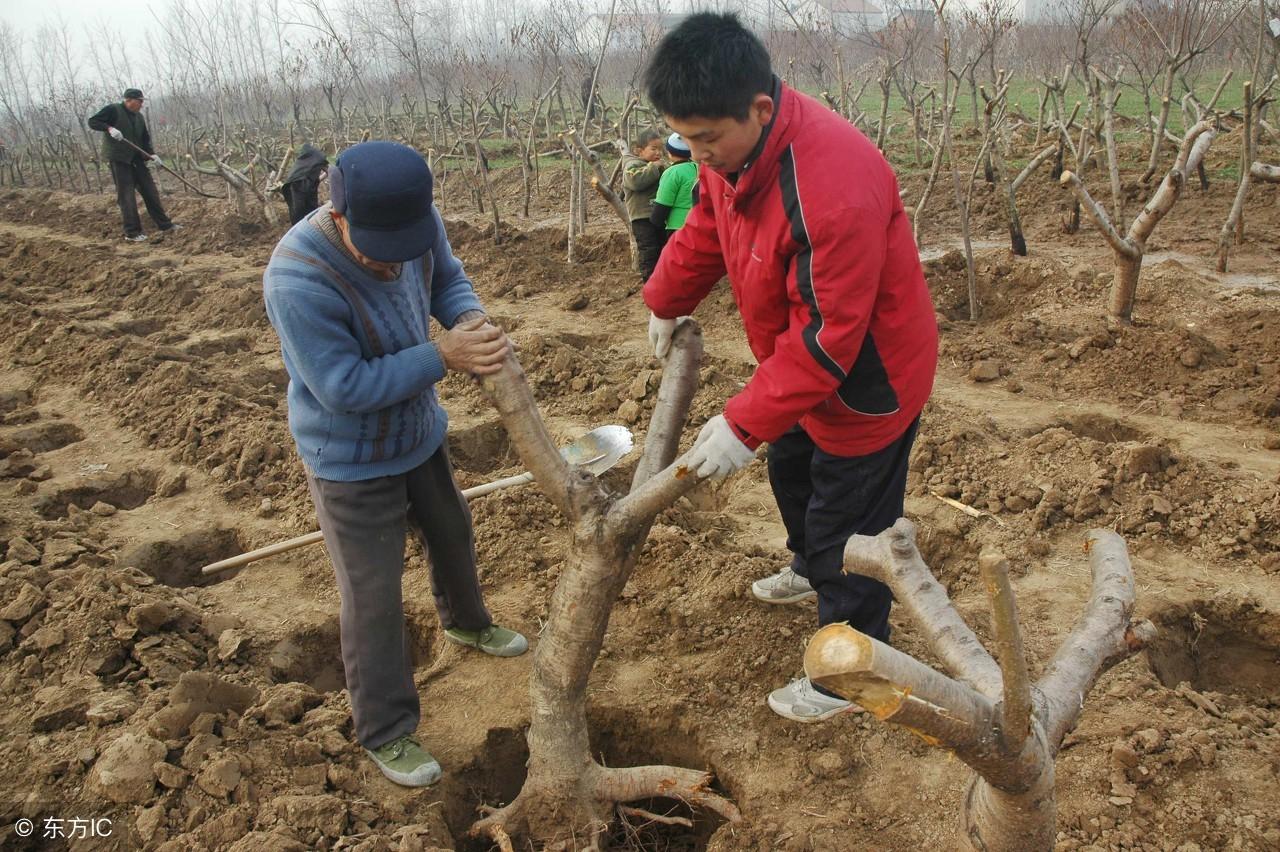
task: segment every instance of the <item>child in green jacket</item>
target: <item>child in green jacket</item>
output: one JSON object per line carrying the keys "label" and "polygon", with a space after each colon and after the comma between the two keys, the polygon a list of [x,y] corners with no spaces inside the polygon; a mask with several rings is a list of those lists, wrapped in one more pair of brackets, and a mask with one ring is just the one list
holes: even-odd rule
{"label": "child in green jacket", "polygon": [[682,226],[693,205],[695,187],[698,177],[698,166],[690,160],[690,148],[683,138],[673,132],[668,138],[665,146],[672,163],[663,173],[654,199],[650,222],[666,229],[666,238]]}

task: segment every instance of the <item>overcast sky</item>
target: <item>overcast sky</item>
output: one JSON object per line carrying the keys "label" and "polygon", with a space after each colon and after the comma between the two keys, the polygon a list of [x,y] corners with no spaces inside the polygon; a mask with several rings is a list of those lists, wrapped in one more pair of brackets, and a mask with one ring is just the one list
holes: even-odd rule
{"label": "overcast sky", "polygon": [[113,24],[123,29],[135,20],[144,29],[150,25],[153,19],[148,9],[149,0],[111,0],[105,4],[99,0],[4,0],[0,5],[0,19],[29,34],[42,24],[56,22],[59,16],[76,28],[97,21],[109,13]]}

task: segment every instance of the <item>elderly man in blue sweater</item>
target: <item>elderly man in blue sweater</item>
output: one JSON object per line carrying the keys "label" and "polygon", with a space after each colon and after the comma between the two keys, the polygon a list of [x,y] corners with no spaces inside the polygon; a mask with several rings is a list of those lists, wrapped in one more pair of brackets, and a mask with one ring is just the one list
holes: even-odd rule
{"label": "elderly man in blue sweater", "polygon": [[[386,777],[405,786],[426,786],[441,776],[440,764],[413,738],[421,713],[406,637],[401,584],[407,527],[416,528],[429,556],[435,601],[447,639],[499,656],[516,656],[528,648],[524,636],[493,624],[477,581],[471,515],[453,477],[445,440],[447,417],[437,400],[435,386],[450,370],[480,375],[498,371],[511,346],[504,333],[489,322],[466,274],[453,254],[432,199],[432,176],[422,157],[410,147],[374,140],[345,150],[330,171],[332,201],[299,222],[278,243],[263,278],[267,313],[280,339],[289,380],[289,421],[340,589],[341,649],[357,737]],[[446,330],[433,341],[428,335],[431,316]]]}

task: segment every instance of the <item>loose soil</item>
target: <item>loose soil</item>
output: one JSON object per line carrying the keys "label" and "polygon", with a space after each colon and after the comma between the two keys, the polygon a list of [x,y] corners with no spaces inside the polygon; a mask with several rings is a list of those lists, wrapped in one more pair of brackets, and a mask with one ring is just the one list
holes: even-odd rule
{"label": "loose soil", "polygon": [[[279,231],[238,223],[220,202],[173,200],[183,231],[139,246],[121,242],[111,199],[14,190],[0,197],[0,775],[0,845],[16,849],[488,849],[464,835],[479,805],[509,802],[523,779],[529,657],[497,661],[441,641],[423,555],[410,547],[405,603],[423,703],[422,741],[445,765],[445,779],[427,791],[400,790],[377,775],[354,742],[338,650],[337,595],[323,548],[304,549],[208,579],[198,566],[313,529],[313,515],[286,424],[286,375],[261,302],[261,273]],[[1058,761],[1059,849],[1280,849],[1280,297],[1276,187],[1255,186],[1247,210],[1249,241],[1234,251],[1231,276],[1210,275],[1210,256],[1234,188],[1190,189],[1153,240],[1132,328],[1110,329],[1102,319],[1112,260],[1095,232],[1061,233],[1067,200],[1044,172],[1022,196],[1030,258],[1006,251],[997,197],[979,186],[975,209],[980,321],[969,322],[965,273],[942,192],[921,236],[942,333],[940,372],[912,460],[908,503],[926,558],[980,637],[989,636],[988,609],[974,569],[981,548],[1000,547],[1013,561],[1030,662],[1039,671],[1067,634],[1089,591],[1084,531],[1109,526],[1127,537],[1138,582],[1138,613],[1160,626],[1159,640],[1100,679]],[[610,766],[662,761],[710,769],[745,816],[738,826],[696,822],[694,831],[620,825],[614,841],[641,849],[886,850],[949,848],[968,769],[911,735],[857,714],[806,727],[773,716],[764,695],[800,672],[802,648],[816,625],[813,606],[769,607],[750,598],[749,582],[786,565],[784,538],[762,464],[722,484],[704,487],[662,515],[616,610],[592,682],[589,713],[598,753]],[[623,235],[598,201],[576,265],[565,263],[566,232],[553,210],[507,224],[497,247],[490,223],[449,187],[449,235],[490,311],[510,330],[551,432],[566,440],[600,423],[625,422],[642,438],[661,372],[645,341],[645,313]],[[565,555],[563,521],[534,486],[478,497],[473,508],[484,592],[497,620],[536,637]],[[468,380],[451,376],[440,386],[461,486],[475,485],[520,470],[495,414]],[[699,310],[709,350],[686,439],[750,377],[753,365],[724,285]],[[20,839],[12,830],[19,819],[110,817],[110,839]],[[930,660],[913,624],[894,618],[894,644]],[[986,513],[972,518],[937,498],[955,499]],[[608,478],[622,488],[628,463]]]}

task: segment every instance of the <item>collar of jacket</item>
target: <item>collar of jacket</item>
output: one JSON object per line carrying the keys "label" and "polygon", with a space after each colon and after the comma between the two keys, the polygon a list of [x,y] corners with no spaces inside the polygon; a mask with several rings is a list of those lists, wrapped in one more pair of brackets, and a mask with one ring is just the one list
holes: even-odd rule
{"label": "collar of jacket", "polygon": [[773,90],[774,112],[734,183],[718,173],[708,169],[706,173],[715,175],[724,185],[723,191],[734,196],[734,205],[738,206],[759,191],[775,182],[783,150],[789,145],[798,128],[796,94],[774,75]]}

